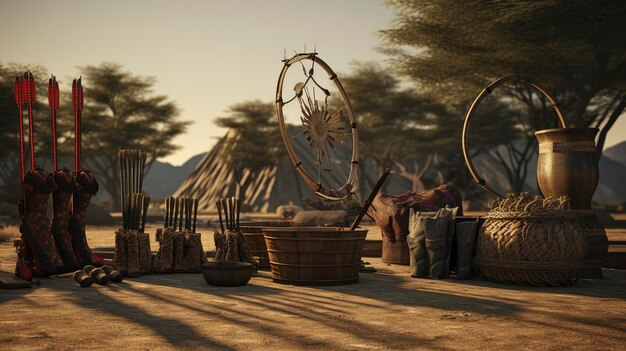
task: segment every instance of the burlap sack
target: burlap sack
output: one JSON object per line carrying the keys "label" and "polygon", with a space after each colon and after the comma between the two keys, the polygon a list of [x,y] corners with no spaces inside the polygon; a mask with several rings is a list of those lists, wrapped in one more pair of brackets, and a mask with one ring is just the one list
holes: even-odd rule
{"label": "burlap sack", "polygon": [[456,223],[456,270],[455,268],[457,279],[469,279],[473,276],[472,259],[475,247],[475,243],[479,225],[479,219],[468,222],[462,222]]}
{"label": "burlap sack", "polygon": [[409,218],[409,234],[407,237],[407,242],[410,252],[410,257],[411,277],[428,277],[429,273],[428,255],[426,250],[425,237],[424,219],[428,217],[432,218],[438,213],[434,212],[420,212],[411,208]]}

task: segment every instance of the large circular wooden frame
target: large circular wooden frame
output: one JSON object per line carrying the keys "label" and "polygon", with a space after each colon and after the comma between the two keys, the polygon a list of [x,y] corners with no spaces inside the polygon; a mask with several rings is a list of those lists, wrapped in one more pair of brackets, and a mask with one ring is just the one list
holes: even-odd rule
{"label": "large circular wooden frame", "polygon": [[502,198],[504,197],[488,185],[486,183],[484,179],[480,177],[473,164],[469,155],[467,145],[467,135],[470,121],[474,113],[481,101],[497,87],[503,84],[513,82],[520,82],[528,84],[537,90],[549,100],[555,112],[562,129],[566,127],[566,123],[556,101],[544,87],[539,84],[519,75],[512,75],[503,77],[502,77],[494,81],[485,88],[482,91],[474,101],[471,106],[466,116],[464,123],[462,137],[462,151],[467,166],[474,181],[486,191],[494,196]]}
{"label": "large circular wooden frame", "polygon": [[[350,195],[357,173],[358,167],[358,133],[356,121],[353,114],[352,108],[344,89],[334,71],[321,59],[317,55],[317,53],[300,53],[289,59],[283,60],[284,64],[279,76],[276,93],[276,111],[282,138],[290,158],[294,166],[305,181],[308,186],[313,190],[315,194],[323,198],[337,201],[345,199]],[[346,183],[339,189],[330,189],[315,181],[307,172],[302,165],[292,146],[291,141],[287,132],[284,120],[283,109],[284,102],[283,97],[283,86],[285,77],[290,66],[303,60],[311,60],[313,65],[318,64],[328,75],[330,80],[333,81],[340,93],[343,103],[346,108],[351,127],[352,141],[352,158],[350,164],[350,172]]]}

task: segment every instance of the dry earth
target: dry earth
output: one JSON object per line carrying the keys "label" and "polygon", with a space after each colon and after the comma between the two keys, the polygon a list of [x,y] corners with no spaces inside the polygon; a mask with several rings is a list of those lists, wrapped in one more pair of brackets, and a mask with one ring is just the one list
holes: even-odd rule
{"label": "dry earth", "polygon": [[[209,349],[232,350],[271,349],[282,350],[305,349],[342,350],[378,349],[389,350],[422,349],[444,350],[463,349],[619,350],[626,346],[626,271],[605,270],[605,279],[581,281],[573,287],[550,288],[510,286],[477,279],[469,281],[413,279],[407,274],[408,267],[385,265],[378,259],[367,259],[379,271],[374,274],[362,273],[359,284],[331,287],[296,287],[272,282],[269,272],[260,272],[244,287],[224,288],[208,286],[200,274],[178,274],[148,275],[116,284],[79,288],[68,275],[39,280],[41,284],[30,289],[0,290],[0,344],[3,350],[88,349]],[[114,228],[88,228],[91,247],[113,246]],[[12,271],[15,258],[12,244],[3,242],[0,246],[0,268]],[[204,235],[205,249],[211,249],[210,235]]]}

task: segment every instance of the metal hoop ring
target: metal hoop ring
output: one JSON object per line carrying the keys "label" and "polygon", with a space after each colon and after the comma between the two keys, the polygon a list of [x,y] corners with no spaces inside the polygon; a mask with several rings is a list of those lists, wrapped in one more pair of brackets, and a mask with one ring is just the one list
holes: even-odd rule
{"label": "metal hoop ring", "polygon": [[[284,61],[284,65],[280,73],[277,85],[275,104],[277,117],[282,138],[289,156],[294,166],[311,190],[317,195],[323,198],[336,201],[345,199],[350,195],[358,170],[358,133],[357,124],[353,114],[352,108],[344,89],[340,82],[338,77],[328,65],[314,53],[300,53],[289,59]],[[290,66],[296,63],[307,59],[312,61],[320,66],[328,75],[330,80],[333,81],[340,93],[343,102],[346,108],[351,128],[352,140],[352,158],[350,164],[350,172],[346,183],[339,189],[329,189],[314,180],[306,171],[302,165],[294,150],[287,132],[284,120],[283,109],[284,102],[282,96],[284,80],[287,72]]]}
{"label": "metal hoop ring", "polygon": [[520,82],[528,84],[537,90],[549,100],[555,112],[561,128],[566,128],[566,124],[556,101],[546,89],[538,83],[520,75],[512,75],[508,76],[502,77],[494,81],[481,91],[481,92],[474,101],[467,113],[464,123],[462,135],[462,151],[467,166],[474,181],[486,191],[496,197],[505,198],[488,185],[486,183],[484,179],[479,175],[474,166],[469,155],[467,145],[467,137],[470,120],[481,101],[497,87],[503,84],[511,82]]}

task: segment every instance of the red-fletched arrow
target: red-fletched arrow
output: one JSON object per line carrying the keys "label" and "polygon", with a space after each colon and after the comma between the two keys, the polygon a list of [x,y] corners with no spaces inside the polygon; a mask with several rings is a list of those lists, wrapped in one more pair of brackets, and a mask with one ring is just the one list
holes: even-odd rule
{"label": "red-fletched arrow", "polygon": [[58,169],[57,164],[57,145],[56,122],[56,110],[59,106],[60,102],[59,93],[59,88],[55,75],[51,75],[53,76],[49,79],[48,92],[48,103],[51,110],[52,136],[53,160],[53,168],[55,172]]}
{"label": "red-fletched arrow", "polygon": [[26,102],[28,106],[29,120],[29,138],[30,152],[31,170],[35,168],[34,136],[33,129],[33,105],[35,101],[35,83],[34,78],[31,72],[27,71],[24,75],[24,82],[26,83],[21,86],[25,91],[22,92]]}
{"label": "red-fletched arrow", "polygon": [[23,128],[23,107],[24,101],[22,91],[23,82],[23,78],[21,74],[17,74],[15,82],[15,89],[14,94],[15,102],[18,108],[19,114],[19,131],[20,153],[20,158],[21,180],[22,189],[23,191],[23,186],[25,171],[25,163],[24,146],[23,135],[24,137]]}
{"label": "red-fletched arrow", "polygon": [[74,113],[75,121],[75,171],[77,172],[80,168],[81,135],[81,114],[83,110],[84,106],[84,94],[81,82],[82,78],[83,77],[73,80],[72,87],[72,98]]}

